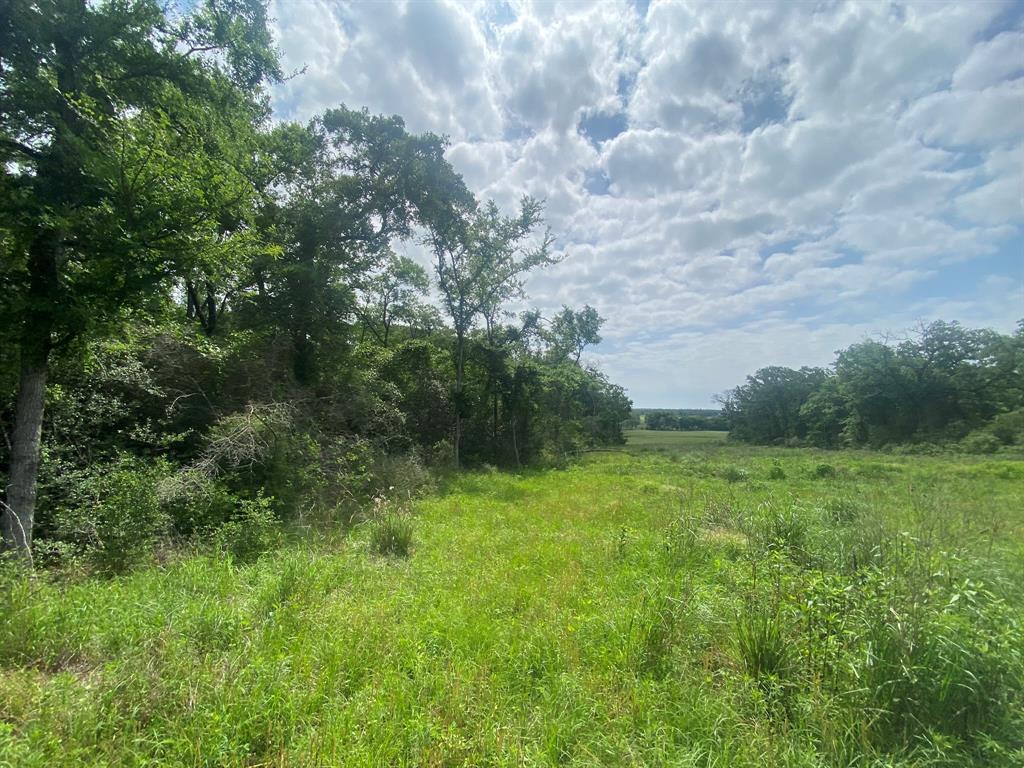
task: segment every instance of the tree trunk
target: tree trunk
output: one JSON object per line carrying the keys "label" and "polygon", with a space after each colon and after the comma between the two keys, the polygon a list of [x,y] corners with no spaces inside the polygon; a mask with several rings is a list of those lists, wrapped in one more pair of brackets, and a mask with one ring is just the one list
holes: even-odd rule
{"label": "tree trunk", "polygon": [[11,442],[10,474],[0,528],[4,548],[18,549],[25,557],[30,554],[34,517],[48,361],[52,342],[53,319],[51,312],[58,288],[57,265],[57,233],[41,233],[33,245],[29,259],[30,289],[33,309],[26,315],[20,342],[20,381],[15,407],[15,424]]}
{"label": "tree trunk", "polygon": [[458,333],[456,347],[456,373],[455,396],[455,423],[454,446],[454,461],[456,469],[460,467],[461,420],[463,407],[462,398],[463,375],[464,363],[463,357],[464,353],[464,337]]}
{"label": "tree trunk", "polygon": [[499,463],[498,456],[498,428],[499,414],[498,393],[496,391],[492,393],[492,449],[493,459],[496,465]]}
{"label": "tree trunk", "polygon": [[41,431],[43,418],[48,354],[45,348],[41,353],[34,350],[23,349],[19,390],[15,408],[15,424],[11,444],[10,478],[7,490],[7,506],[2,517],[2,532],[4,548],[16,549],[23,555],[30,551],[37,489],[37,477],[40,455]]}
{"label": "tree trunk", "polygon": [[511,421],[512,433],[512,441],[517,469],[522,469],[517,441],[516,426],[516,418],[514,414]]}

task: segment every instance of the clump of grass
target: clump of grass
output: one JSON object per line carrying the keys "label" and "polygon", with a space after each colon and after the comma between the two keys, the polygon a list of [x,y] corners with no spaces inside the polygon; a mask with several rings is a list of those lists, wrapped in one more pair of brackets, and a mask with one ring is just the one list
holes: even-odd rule
{"label": "clump of grass", "polygon": [[768,474],[768,478],[774,480],[781,480],[786,478],[786,474],[782,466],[778,462],[774,462],[770,468]]}
{"label": "clump of grass", "polygon": [[669,563],[677,568],[683,565],[697,552],[698,530],[697,519],[683,513],[668,526],[665,539],[665,550]]}
{"label": "clump of grass", "polygon": [[645,595],[640,607],[631,620],[629,632],[635,666],[640,673],[661,678],[666,672],[675,641],[676,617],[676,606],[671,599],[666,596],[657,597]]}
{"label": "clump of grass", "polygon": [[370,543],[372,548],[376,553],[387,556],[407,557],[411,551],[414,533],[414,525],[408,513],[400,509],[392,508],[383,498],[379,498],[374,501],[375,512],[370,535]]}
{"label": "clump of grass", "polygon": [[797,507],[791,505],[781,506],[772,502],[766,502],[759,507],[755,532],[765,550],[769,551],[785,553],[796,559],[802,559],[805,554],[809,531],[808,521]]}
{"label": "clump of grass", "polygon": [[744,669],[762,688],[767,689],[778,685],[784,680],[790,663],[789,652],[789,643],[780,616],[776,613],[771,613],[757,609],[750,609],[738,618],[735,626],[737,647]]}
{"label": "clump of grass", "polygon": [[840,497],[827,500],[823,506],[823,510],[828,517],[834,522],[841,524],[848,524],[853,522],[860,518],[866,511],[866,506],[863,502],[853,499]]}

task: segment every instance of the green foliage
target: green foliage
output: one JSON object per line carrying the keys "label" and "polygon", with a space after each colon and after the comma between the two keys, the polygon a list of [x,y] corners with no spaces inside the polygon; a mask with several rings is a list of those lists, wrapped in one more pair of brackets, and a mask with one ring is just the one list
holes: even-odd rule
{"label": "green foliage", "polygon": [[990,431],[1005,445],[1024,445],[1024,408],[997,415],[991,422]]}
{"label": "green foliage", "polygon": [[1003,444],[1003,441],[995,434],[989,431],[981,430],[976,430],[968,435],[960,441],[960,446],[963,451],[967,453],[980,454],[989,454],[997,452]]}
{"label": "green foliage", "polygon": [[732,465],[730,465],[723,468],[720,473],[723,479],[730,483],[737,483],[745,481],[749,478],[749,472],[745,469]]}
{"label": "green foliage", "polygon": [[156,541],[170,531],[170,520],[160,504],[157,491],[158,482],[167,474],[167,466],[159,462],[149,463],[126,457],[107,465],[96,466],[76,475],[69,496],[68,505],[55,513],[57,531],[63,540],[75,543],[99,570],[113,573],[124,571],[145,558]]}
{"label": "green foliage", "polygon": [[254,499],[240,500],[230,520],[218,528],[214,535],[214,543],[216,548],[240,562],[251,561],[271,550],[281,542],[281,528],[273,510],[273,498],[259,494]]}
{"label": "green foliage", "polygon": [[[1024,325],[1011,335],[964,328],[958,324],[938,321],[919,328],[913,336],[895,345],[867,340],[839,352],[831,370],[803,368],[798,371],[774,366],[759,371],[721,398],[732,438],[746,442],[764,444],[806,443],[825,448],[954,442],[989,424],[1004,444],[1013,444],[1020,429],[1019,412],[1024,400],[1020,369],[1024,346]],[[981,438],[966,443],[963,448],[971,452],[981,445]]]}

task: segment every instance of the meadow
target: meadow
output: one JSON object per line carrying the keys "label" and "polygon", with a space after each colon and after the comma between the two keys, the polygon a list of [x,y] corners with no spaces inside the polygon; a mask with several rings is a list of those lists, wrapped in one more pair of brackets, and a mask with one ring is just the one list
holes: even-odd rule
{"label": "meadow", "polygon": [[382,508],[351,526],[294,532],[288,543],[248,563],[196,551],[116,578],[6,575],[0,605],[0,766],[521,766],[534,765],[811,766],[1011,766],[1024,764],[1024,462],[997,458],[905,456],[736,447],[709,433],[634,433],[621,451],[591,453],[565,470],[463,473],[404,508]]}

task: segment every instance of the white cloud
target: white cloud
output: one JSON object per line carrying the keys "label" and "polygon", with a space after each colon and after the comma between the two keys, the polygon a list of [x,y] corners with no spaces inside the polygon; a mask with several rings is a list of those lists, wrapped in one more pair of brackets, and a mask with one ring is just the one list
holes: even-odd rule
{"label": "white cloud", "polygon": [[[522,193],[543,197],[566,261],[529,279],[530,299],[545,310],[590,302],[608,319],[595,358],[644,405],[700,405],[762,364],[826,364],[834,350],[875,331],[899,330],[926,316],[1007,327],[1024,313],[1018,256],[1024,255],[1022,195],[1024,180],[1024,31],[992,28],[1005,9],[1000,3],[744,3],[652,1],[644,19],[630,2],[527,2],[461,4],[451,0],[409,0],[395,4],[276,1],[274,12],[286,66],[309,68],[274,93],[279,117],[304,119],[339,102],[404,116],[411,130],[444,132],[453,139],[447,156],[475,192],[512,211]],[[428,257],[412,244],[406,250],[422,260]]]}

